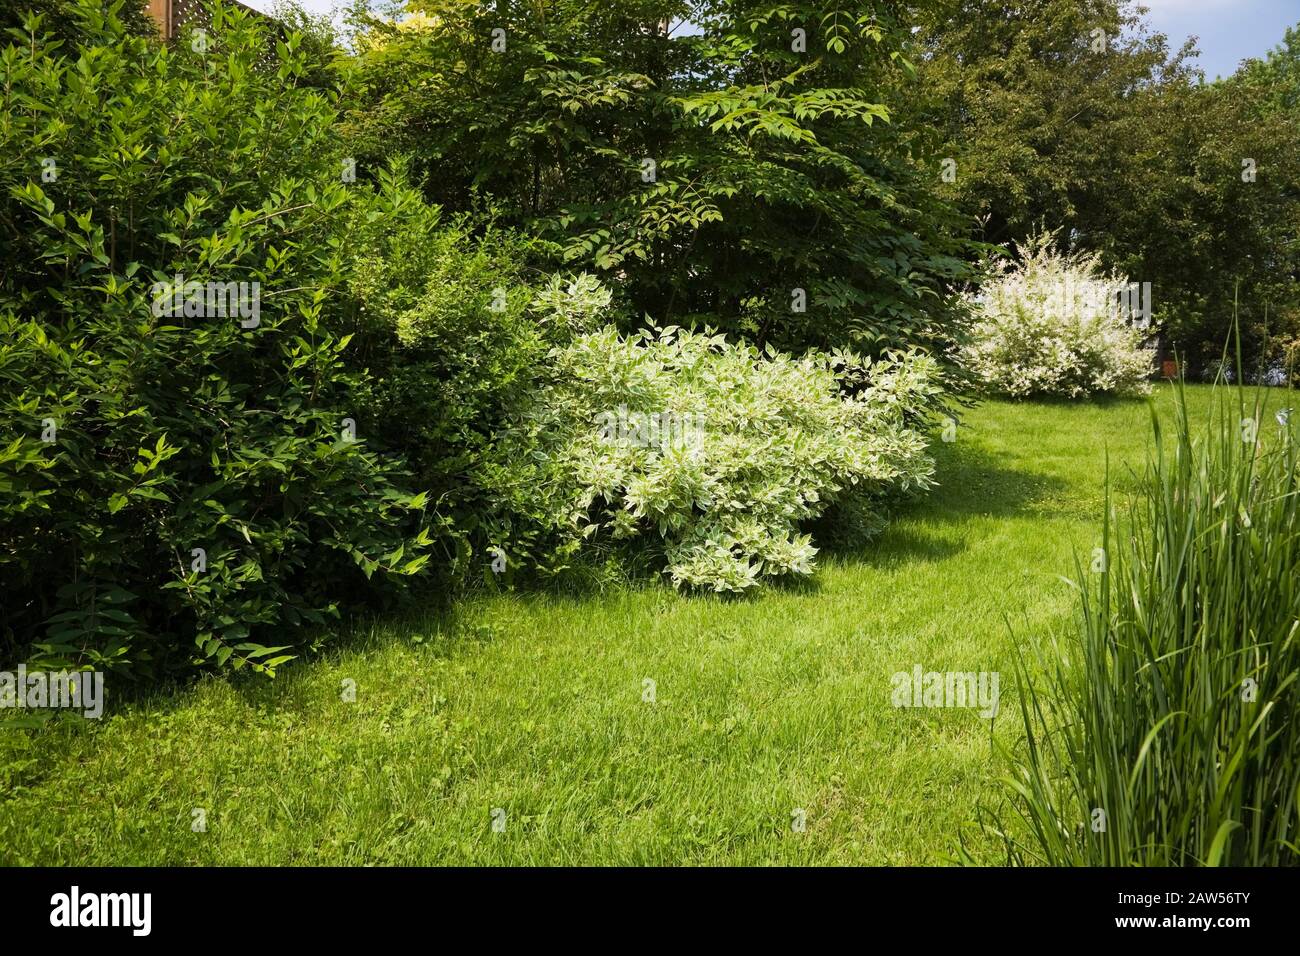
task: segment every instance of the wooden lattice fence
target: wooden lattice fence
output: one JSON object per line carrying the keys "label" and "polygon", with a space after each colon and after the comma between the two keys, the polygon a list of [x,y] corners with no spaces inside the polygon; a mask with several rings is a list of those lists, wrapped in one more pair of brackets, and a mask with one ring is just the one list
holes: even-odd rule
{"label": "wooden lattice fence", "polygon": [[[210,29],[212,24],[211,17],[204,0],[148,0],[149,13],[159,25],[161,34],[167,39],[173,39],[184,34],[187,29],[194,28]],[[228,6],[237,7],[248,13],[263,19],[267,23],[275,26],[278,32],[279,24],[273,19],[234,0],[222,0]]]}

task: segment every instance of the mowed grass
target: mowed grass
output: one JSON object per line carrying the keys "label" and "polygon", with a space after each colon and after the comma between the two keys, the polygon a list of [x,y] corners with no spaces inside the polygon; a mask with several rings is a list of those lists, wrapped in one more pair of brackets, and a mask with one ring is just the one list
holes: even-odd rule
{"label": "mowed grass", "polygon": [[[0,731],[0,862],[80,864],[935,864],[951,861],[961,832],[976,855],[997,863],[996,849],[970,826],[978,804],[1000,794],[991,735],[1014,747],[1021,737],[1013,683],[1014,642],[1040,641],[1051,629],[1071,626],[1074,553],[1086,563],[1099,538],[1107,451],[1114,483],[1125,487],[1124,462],[1140,467],[1151,432],[1146,401],[1069,404],[989,402],[967,414],[953,444],[936,443],[940,488],[902,509],[885,533],[858,554],[824,555],[814,580],[741,599],[681,595],[662,585],[579,597],[502,595],[465,600],[449,615],[386,623],[340,644],[326,657],[292,666],[273,682],[217,680],[114,708],[99,723],[64,714],[37,729]],[[919,664],[929,671],[999,671],[1002,711],[992,722],[964,709],[899,709],[891,706],[891,675]],[[1209,408],[1209,388],[1192,387],[1193,407]],[[1160,385],[1154,401],[1167,409],[1171,386]],[[341,699],[346,681],[355,682],[355,703]],[[194,832],[199,809],[207,829]]]}

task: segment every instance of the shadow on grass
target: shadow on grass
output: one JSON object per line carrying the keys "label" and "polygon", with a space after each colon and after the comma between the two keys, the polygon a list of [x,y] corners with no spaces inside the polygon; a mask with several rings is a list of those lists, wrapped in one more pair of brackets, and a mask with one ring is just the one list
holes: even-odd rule
{"label": "shadow on grass", "polygon": [[1033,515],[1037,510],[1035,503],[1049,500],[1068,489],[1068,483],[1055,477],[1002,466],[985,451],[967,444],[949,444],[935,448],[937,487],[927,495],[915,500],[906,511],[930,521],[958,520],[973,515],[1007,517]]}
{"label": "shadow on grass", "polygon": [[[845,564],[858,563],[881,567],[903,562],[945,560],[966,549],[964,536],[954,533],[954,527],[974,517],[1032,517],[1052,508],[1053,498],[1068,489],[1067,481],[1003,466],[986,451],[970,445],[946,444],[933,448],[938,486],[927,493],[893,504],[883,533],[860,540],[847,539],[842,535],[828,535],[822,553]],[[828,516],[813,533],[834,524],[835,516]]]}
{"label": "shadow on grass", "polygon": [[[885,532],[864,542],[841,542],[823,549],[824,556],[842,565],[863,565],[875,568],[884,568],[899,564],[946,560],[966,549],[962,540],[936,534],[928,534],[914,527],[905,527],[892,523]],[[894,517],[907,513],[905,508]]]}

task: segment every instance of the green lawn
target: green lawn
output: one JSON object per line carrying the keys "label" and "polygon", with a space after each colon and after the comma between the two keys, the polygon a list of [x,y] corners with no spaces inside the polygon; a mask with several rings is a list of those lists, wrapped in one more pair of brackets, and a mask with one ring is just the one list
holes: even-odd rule
{"label": "green lawn", "polygon": [[[933,864],[948,861],[978,802],[999,793],[990,733],[1013,745],[1019,735],[1013,683],[1013,641],[1034,641],[1070,621],[1073,548],[1087,556],[1097,542],[1106,450],[1117,478],[1124,460],[1140,466],[1150,431],[1146,402],[986,405],[968,414],[953,445],[937,445],[941,486],[903,511],[883,536],[858,555],[824,556],[814,581],[739,600],[681,596],[664,586],[578,598],[503,596],[464,601],[453,617],[390,624],[267,682],[210,680],[183,692],[114,709],[98,723],[64,715],[39,729],[0,732],[0,862],[48,864],[467,864]],[[1003,707],[992,725],[971,709],[894,709],[889,677],[918,663],[932,671],[1000,671]],[[193,809],[206,809],[206,832],[192,832]],[[356,681],[355,703],[340,700],[343,681]],[[1209,389],[1192,388],[1193,406],[1208,407]],[[492,808],[505,810],[505,832],[493,832]],[[804,833],[791,828],[796,807],[807,816]],[[655,702],[643,701],[646,678],[655,681]],[[968,840],[979,853],[993,850],[974,833]],[[1169,408],[1169,386],[1160,386],[1156,403]]]}

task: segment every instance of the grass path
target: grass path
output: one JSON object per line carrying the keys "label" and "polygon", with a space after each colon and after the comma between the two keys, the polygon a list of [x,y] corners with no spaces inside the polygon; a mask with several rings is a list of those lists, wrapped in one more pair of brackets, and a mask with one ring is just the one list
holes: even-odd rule
{"label": "grass path", "polygon": [[[579,598],[503,596],[465,601],[453,618],[391,624],[265,684],[208,680],[189,690],[125,707],[98,723],[63,717],[36,731],[0,732],[0,862],[117,864],[260,863],[760,864],[765,863],[933,864],[946,861],[978,801],[998,793],[989,733],[1016,741],[1011,622],[1019,640],[1033,640],[1070,622],[1073,548],[1085,555],[1097,544],[1105,457],[1140,464],[1151,429],[1144,401],[1097,404],[987,404],[969,413],[954,444],[937,446],[941,487],[909,507],[860,555],[825,556],[815,581],[742,600],[679,596],[664,586]],[[1001,672],[1002,714],[991,724],[972,710],[892,708],[890,676],[919,663],[927,670]],[[356,703],[339,699],[344,680],[356,681]],[[492,808],[504,810],[505,832],[493,832]],[[193,832],[196,808],[205,810],[206,832]],[[804,812],[806,831],[791,828],[796,808]],[[1209,389],[1198,388],[1192,404],[1206,407]],[[1156,400],[1168,408],[1167,385]]]}

